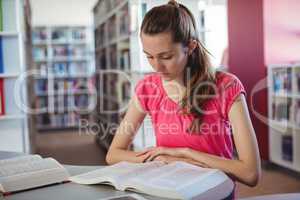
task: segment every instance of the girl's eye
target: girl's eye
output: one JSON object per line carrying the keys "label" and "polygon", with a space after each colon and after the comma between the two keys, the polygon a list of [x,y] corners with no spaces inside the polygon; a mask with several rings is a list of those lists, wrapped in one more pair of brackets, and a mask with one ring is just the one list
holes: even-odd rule
{"label": "girl's eye", "polygon": [[172,58],[172,56],[164,56],[166,57],[162,57],[162,59],[168,60]]}
{"label": "girl's eye", "polygon": [[147,59],[153,59],[153,57],[151,57],[147,56]]}

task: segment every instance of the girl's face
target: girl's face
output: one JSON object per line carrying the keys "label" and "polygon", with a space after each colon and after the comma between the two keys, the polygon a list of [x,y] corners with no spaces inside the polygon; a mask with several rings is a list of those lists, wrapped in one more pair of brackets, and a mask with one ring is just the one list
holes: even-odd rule
{"label": "girl's face", "polygon": [[164,80],[176,80],[182,82],[183,78],[183,72],[185,67],[187,63],[188,55],[188,48],[183,46],[181,43],[175,43],[172,41],[172,37],[170,33],[161,33],[153,35],[150,35],[142,33],[141,36],[141,40],[143,48],[144,53],[145,53],[148,60],[153,69],[161,75]]}

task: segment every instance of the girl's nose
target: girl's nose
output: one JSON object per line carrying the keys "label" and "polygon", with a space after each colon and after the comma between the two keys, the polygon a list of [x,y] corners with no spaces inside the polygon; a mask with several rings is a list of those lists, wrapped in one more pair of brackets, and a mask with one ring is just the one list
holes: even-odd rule
{"label": "girl's nose", "polygon": [[154,59],[154,67],[157,72],[164,72],[164,66],[162,62],[158,59]]}

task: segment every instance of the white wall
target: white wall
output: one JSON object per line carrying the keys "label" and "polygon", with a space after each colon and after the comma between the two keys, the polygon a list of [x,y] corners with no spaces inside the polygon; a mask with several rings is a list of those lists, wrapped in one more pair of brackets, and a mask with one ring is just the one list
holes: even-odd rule
{"label": "white wall", "polygon": [[32,26],[41,26],[45,25],[52,26],[52,25],[59,26],[63,26],[67,25],[71,26],[82,25],[88,26],[93,24],[92,10],[97,0],[30,0],[32,12]]}

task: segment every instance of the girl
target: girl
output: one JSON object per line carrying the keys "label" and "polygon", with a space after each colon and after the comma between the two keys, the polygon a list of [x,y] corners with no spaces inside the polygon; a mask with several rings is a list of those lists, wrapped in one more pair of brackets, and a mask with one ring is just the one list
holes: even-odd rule
{"label": "girl", "polygon": [[[135,89],[135,93],[130,102],[128,110],[117,131],[107,154],[106,160],[109,165],[122,161],[137,162],[144,162],[159,160],[169,163],[175,161],[183,161],[204,167],[216,168],[222,170],[234,179],[250,186],[256,186],[260,175],[260,163],[258,147],[253,127],[249,115],[245,98],[245,91],[239,79],[231,74],[223,72],[214,72],[210,64],[208,54],[206,50],[199,41],[194,18],[188,9],[175,1],[170,0],[168,4],[153,8],[146,14],[141,27],[141,39],[144,51],[150,64],[156,72],[146,76],[138,83]],[[150,148],[140,152],[136,152],[128,150],[136,131],[147,114],[150,115],[154,129],[157,147]],[[237,159],[233,158],[233,140],[237,153]]]}

